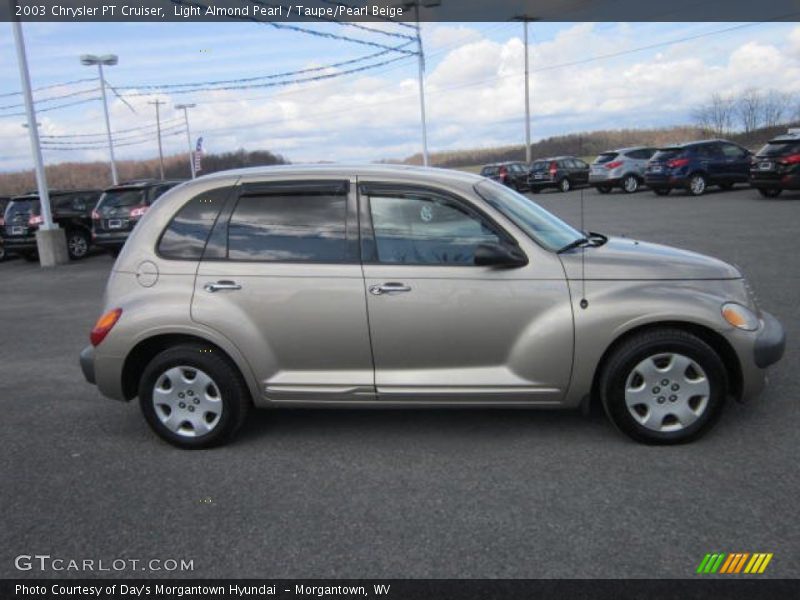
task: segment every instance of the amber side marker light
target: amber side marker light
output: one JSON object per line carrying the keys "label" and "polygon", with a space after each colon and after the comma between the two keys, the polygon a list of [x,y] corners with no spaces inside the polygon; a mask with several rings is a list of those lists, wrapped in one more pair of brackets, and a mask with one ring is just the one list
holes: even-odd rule
{"label": "amber side marker light", "polygon": [[726,303],[722,308],[722,315],[729,324],[740,329],[749,331],[753,331],[757,329],[759,324],[758,319],[754,313],[744,306],[734,303]]}
{"label": "amber side marker light", "polygon": [[120,318],[123,312],[121,308],[116,308],[107,312],[100,317],[95,324],[90,334],[90,341],[93,346],[98,346],[104,339]]}

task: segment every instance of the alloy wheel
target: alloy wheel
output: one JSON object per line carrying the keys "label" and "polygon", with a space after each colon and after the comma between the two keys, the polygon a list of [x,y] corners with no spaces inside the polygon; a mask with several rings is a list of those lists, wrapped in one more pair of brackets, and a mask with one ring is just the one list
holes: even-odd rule
{"label": "alloy wheel", "polygon": [[68,241],[69,254],[74,258],[80,258],[86,255],[88,251],[88,243],[83,235],[71,235]]}
{"label": "alloy wheel", "polygon": [[628,175],[630,176],[626,177],[623,183],[623,188],[626,193],[633,193],[637,191],[639,186],[639,182],[637,178],[632,175]]}

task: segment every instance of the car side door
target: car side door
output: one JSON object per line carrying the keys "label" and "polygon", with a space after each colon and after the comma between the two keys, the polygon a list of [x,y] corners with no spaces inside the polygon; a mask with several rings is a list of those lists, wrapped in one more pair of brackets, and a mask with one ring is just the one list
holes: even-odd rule
{"label": "car side door", "polygon": [[724,157],[726,177],[731,183],[739,183],[748,181],[749,177],[750,163],[751,152],[733,143],[721,143],[720,148]]}
{"label": "car side door", "polygon": [[218,218],[197,271],[192,307],[192,319],[223,334],[248,358],[260,384],[264,400],[274,402],[349,402],[374,399],[374,377],[362,272],[358,254],[358,237],[355,190],[349,179],[301,179],[250,181],[239,186]]}
{"label": "car side door", "polygon": [[556,257],[535,249],[530,240],[520,246],[530,259],[525,266],[502,268],[476,265],[475,256],[481,244],[514,247],[519,242],[504,229],[465,198],[440,189],[365,180],[359,186],[362,256],[378,401],[387,403],[470,404],[480,405],[555,404],[562,400],[570,378],[572,350],[572,315],[565,278]]}

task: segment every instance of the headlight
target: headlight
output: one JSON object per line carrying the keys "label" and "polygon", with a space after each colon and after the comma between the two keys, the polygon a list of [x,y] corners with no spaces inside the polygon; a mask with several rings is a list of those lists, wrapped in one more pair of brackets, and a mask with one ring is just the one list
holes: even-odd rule
{"label": "headlight", "polygon": [[742,330],[753,331],[758,329],[759,323],[758,317],[749,308],[737,303],[730,302],[723,305],[721,309],[722,315],[729,324]]}

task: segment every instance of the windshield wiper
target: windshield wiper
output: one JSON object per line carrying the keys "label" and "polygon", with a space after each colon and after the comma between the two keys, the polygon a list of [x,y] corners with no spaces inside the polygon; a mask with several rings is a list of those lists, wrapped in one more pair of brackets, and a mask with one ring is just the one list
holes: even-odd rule
{"label": "windshield wiper", "polygon": [[601,246],[607,242],[608,238],[602,234],[594,232],[584,232],[587,237],[581,237],[571,242],[558,250],[557,253],[563,253],[576,248],[583,247],[596,247]]}

